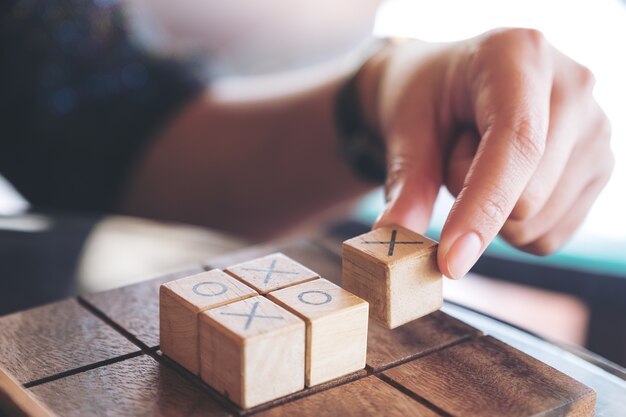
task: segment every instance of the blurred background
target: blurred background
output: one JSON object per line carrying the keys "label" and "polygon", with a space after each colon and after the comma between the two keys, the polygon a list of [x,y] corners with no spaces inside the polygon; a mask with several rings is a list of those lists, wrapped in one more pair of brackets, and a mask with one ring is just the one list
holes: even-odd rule
{"label": "blurred background", "polygon": [[[242,94],[251,79],[271,90],[290,81],[293,74],[322,71],[327,64],[356,55],[372,36],[401,36],[433,41],[452,41],[471,37],[500,26],[517,26],[541,29],[552,44],[591,69],[597,76],[595,95],[612,122],[615,173],[581,229],[560,253],[544,258],[521,254],[500,241],[494,242],[466,280],[445,283],[446,299],[492,315],[560,343],[581,345],[626,366],[626,222],[622,216],[626,214],[626,142],[626,118],[623,113],[626,90],[626,56],[623,44],[626,37],[626,3],[620,0],[578,1],[554,0],[550,1],[442,0],[437,2],[416,0],[179,0],[124,0],[125,8],[137,41],[161,55],[192,57],[198,69],[220,94]],[[80,292],[98,291],[139,281],[248,244],[240,240],[190,225],[168,224],[126,217],[84,215],[80,213],[32,213],[29,205],[9,183],[0,178],[0,315]],[[322,230],[357,231],[372,223],[383,203],[381,190],[364,198],[356,206],[304,227],[302,233],[318,233]],[[436,239],[453,200],[442,189],[429,234]],[[29,294],[24,300],[10,295],[19,293]],[[115,0],[96,0],[104,4]]]}

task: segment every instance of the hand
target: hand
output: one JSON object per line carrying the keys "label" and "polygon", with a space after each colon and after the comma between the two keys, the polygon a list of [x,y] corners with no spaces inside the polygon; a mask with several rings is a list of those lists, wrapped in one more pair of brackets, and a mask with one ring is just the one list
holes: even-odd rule
{"label": "hand", "polygon": [[561,246],[581,223],[611,174],[614,162],[610,147],[610,124],[592,94],[594,79],[590,71],[553,48],[538,31],[525,29],[506,29],[488,33],[460,43],[430,45],[416,42],[395,46],[385,57],[371,63],[367,79],[374,80],[377,100],[365,104],[386,141],[388,156],[387,205],[374,227],[396,223],[417,231],[427,229],[435,199],[443,183],[457,199],[442,230],[438,255],[439,268],[447,277],[458,278],[467,272],[498,232],[514,247],[536,254],[548,254]]}

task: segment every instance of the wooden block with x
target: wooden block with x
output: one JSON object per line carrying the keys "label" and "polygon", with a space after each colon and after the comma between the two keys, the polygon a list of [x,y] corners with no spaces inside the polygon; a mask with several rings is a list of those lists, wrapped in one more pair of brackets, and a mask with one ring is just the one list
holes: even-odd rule
{"label": "wooden block with x", "polygon": [[199,374],[198,331],[197,314],[203,311],[246,298],[258,295],[254,290],[220,270],[212,270],[206,272],[169,282],[160,286],[160,348],[163,353],[180,364],[194,374]]}
{"label": "wooden block with x", "polygon": [[303,389],[305,378],[305,322],[293,314],[264,297],[257,296],[206,311],[200,314],[199,339],[200,361],[200,375],[202,380],[242,407],[248,408]]}
{"label": "wooden block with x", "polygon": [[343,288],[370,302],[370,316],[391,329],[430,313],[440,308],[443,301],[441,274],[437,266],[437,242],[400,226],[379,228],[343,242]]}
{"label": "wooden block with x", "polygon": [[[318,274],[279,252],[232,266],[223,271],[215,270],[164,284],[160,288],[161,336],[163,353],[200,377],[205,382],[243,408],[249,408],[303,389],[305,385],[316,385],[361,369],[365,366],[368,320],[368,304],[364,301],[326,280],[320,278]],[[394,244],[403,244],[394,237]]]}
{"label": "wooden block with x", "polygon": [[266,294],[272,291],[276,290],[319,278],[319,275],[313,271],[281,253],[276,253],[229,267],[224,271],[255,289],[260,294]]}

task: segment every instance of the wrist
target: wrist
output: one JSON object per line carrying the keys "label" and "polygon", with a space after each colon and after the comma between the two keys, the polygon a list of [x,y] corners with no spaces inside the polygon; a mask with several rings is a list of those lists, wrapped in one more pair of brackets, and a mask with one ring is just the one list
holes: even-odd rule
{"label": "wrist", "polygon": [[386,177],[386,151],[384,141],[380,133],[378,113],[378,90],[382,76],[386,42],[385,40],[383,45],[378,47],[377,53],[369,57],[344,83],[337,92],[335,107],[335,118],[339,133],[340,147],[343,158],[357,176],[368,182],[383,183]]}

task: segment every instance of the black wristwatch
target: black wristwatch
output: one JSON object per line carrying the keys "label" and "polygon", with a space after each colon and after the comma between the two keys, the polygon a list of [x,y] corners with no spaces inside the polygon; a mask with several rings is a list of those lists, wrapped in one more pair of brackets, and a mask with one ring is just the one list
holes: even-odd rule
{"label": "black wristwatch", "polygon": [[368,127],[362,106],[362,102],[357,83],[363,66],[348,78],[338,91],[335,103],[335,121],[340,137],[340,151],[343,158],[359,178],[369,182],[383,184],[386,178],[386,152],[384,140],[379,133]]}

